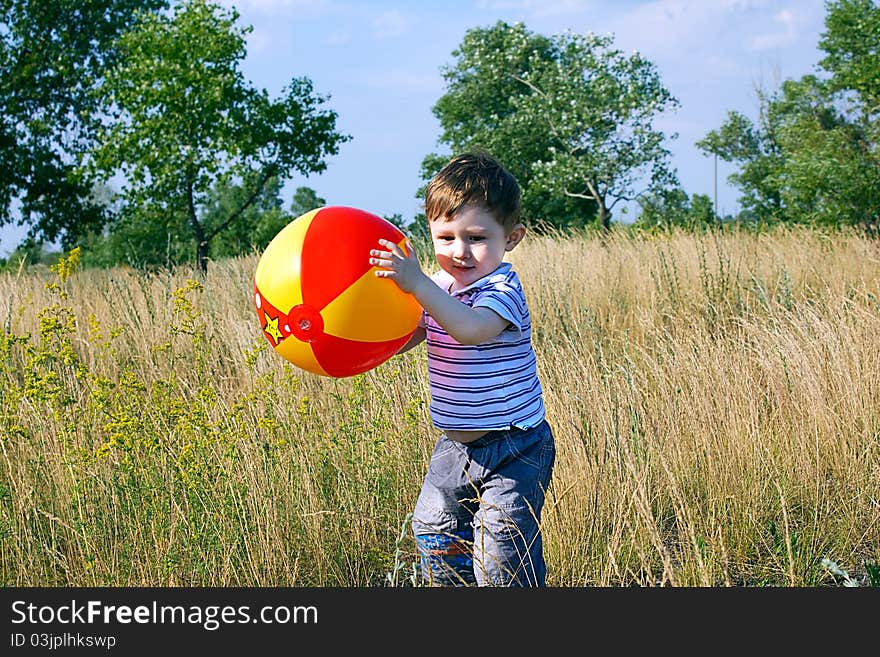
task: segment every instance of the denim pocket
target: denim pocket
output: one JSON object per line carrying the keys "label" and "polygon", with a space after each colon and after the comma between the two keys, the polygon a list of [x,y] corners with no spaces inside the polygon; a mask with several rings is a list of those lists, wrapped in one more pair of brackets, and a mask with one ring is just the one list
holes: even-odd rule
{"label": "denim pocket", "polygon": [[542,466],[541,463],[541,452],[535,449],[537,444],[531,440],[525,443],[516,439],[506,438],[506,447],[511,458],[523,466],[529,467],[540,472]]}
{"label": "denim pocket", "polygon": [[431,484],[440,489],[455,489],[467,484],[468,480],[466,470],[466,458],[459,444],[443,435],[439,438],[436,444],[429,463],[427,477]]}
{"label": "denim pocket", "polygon": [[546,422],[519,434],[510,435],[506,440],[506,447],[511,457],[522,465],[533,469],[539,473],[543,472],[547,467],[548,459],[552,458],[554,451],[552,432]]}

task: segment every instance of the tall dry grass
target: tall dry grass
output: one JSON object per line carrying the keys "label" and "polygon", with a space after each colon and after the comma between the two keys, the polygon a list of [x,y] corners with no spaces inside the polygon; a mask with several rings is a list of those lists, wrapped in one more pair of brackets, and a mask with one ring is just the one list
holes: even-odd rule
{"label": "tall dry grass", "polygon": [[[768,233],[620,235],[605,241],[585,236],[530,236],[510,257],[526,286],[548,415],[558,443],[557,464],[543,519],[550,585],[818,585],[840,581],[821,561],[829,558],[862,583],[877,583],[880,531],[880,247],[858,234],[781,229]],[[185,269],[148,274],[125,270],[75,272],[63,263],[56,273],[23,272],[0,276],[0,463],[0,579],[4,585],[218,585],[345,586],[407,583],[415,557],[411,537],[400,532],[415,501],[435,436],[427,416],[428,386],[423,346],[351,380],[322,378],[298,370],[266,348],[251,304],[255,256],[214,263],[201,284]]]}

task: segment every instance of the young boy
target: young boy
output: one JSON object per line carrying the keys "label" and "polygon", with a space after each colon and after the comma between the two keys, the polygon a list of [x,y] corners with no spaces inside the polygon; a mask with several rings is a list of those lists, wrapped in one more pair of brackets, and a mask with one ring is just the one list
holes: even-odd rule
{"label": "young boy", "polygon": [[544,586],[546,572],[539,522],[555,458],[555,447],[551,429],[546,421],[534,350],[531,345],[529,313],[520,280],[503,257],[523,239],[526,229],[520,222],[520,192],[516,179],[491,157],[482,153],[468,153],[453,158],[428,184],[425,206],[437,262],[442,270],[430,278],[423,272],[410,244],[406,252],[390,241],[380,240],[381,249],[370,250],[370,263],[381,268],[376,275],[393,279],[403,291],[413,294],[425,310],[418,329],[401,353],[426,339],[431,396],[430,412],[434,426],[443,432],[436,443],[416,507],[412,525],[427,582],[437,585]]}

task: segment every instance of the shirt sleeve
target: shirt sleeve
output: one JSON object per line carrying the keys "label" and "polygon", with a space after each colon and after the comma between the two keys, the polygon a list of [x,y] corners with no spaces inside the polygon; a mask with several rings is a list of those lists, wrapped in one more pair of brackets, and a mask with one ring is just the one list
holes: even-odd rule
{"label": "shirt sleeve", "polygon": [[485,307],[491,309],[510,323],[495,340],[510,342],[518,340],[522,337],[524,320],[526,315],[524,297],[520,289],[506,281],[500,281],[480,290],[473,300],[472,308]]}

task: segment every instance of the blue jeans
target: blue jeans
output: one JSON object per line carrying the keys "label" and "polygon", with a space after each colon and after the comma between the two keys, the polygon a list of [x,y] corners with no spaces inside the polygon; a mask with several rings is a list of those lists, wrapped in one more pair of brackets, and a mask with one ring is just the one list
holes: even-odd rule
{"label": "blue jeans", "polygon": [[470,443],[459,443],[442,435],[437,441],[413,516],[412,526],[420,556],[423,576],[428,584],[443,586],[544,586],[546,570],[540,527],[540,518],[555,459],[555,444],[550,426],[545,421],[530,429],[494,430]]}

